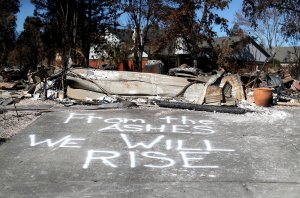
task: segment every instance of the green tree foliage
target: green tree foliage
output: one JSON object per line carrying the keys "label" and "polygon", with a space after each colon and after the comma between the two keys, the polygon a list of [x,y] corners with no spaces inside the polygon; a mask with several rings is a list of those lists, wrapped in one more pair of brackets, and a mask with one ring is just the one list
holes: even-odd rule
{"label": "green tree foliage", "polygon": [[16,14],[19,10],[19,0],[0,0],[0,63],[5,63],[7,60],[8,55],[9,51],[13,48],[15,41],[15,36],[16,18]]}

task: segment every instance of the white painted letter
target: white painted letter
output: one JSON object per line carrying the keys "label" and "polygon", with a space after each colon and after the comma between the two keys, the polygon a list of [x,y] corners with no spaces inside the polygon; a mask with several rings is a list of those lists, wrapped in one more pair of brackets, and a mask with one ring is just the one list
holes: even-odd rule
{"label": "white painted letter", "polygon": [[104,119],[102,117],[88,116],[87,121],[87,123],[92,123],[93,121],[93,119]]}
{"label": "white painted letter", "polygon": [[[166,156],[166,154],[164,153],[158,152],[154,152],[150,151],[148,152],[142,152],[142,154],[145,158],[146,157],[154,159],[159,159],[164,161],[168,161],[170,163],[163,165],[158,165],[148,164],[144,165],[145,167],[156,168],[166,168],[174,165],[175,163],[176,162],[172,159],[165,157],[160,157],[162,156]],[[159,156],[154,156],[156,155],[161,155]]]}
{"label": "white painted letter", "polygon": [[[68,117],[64,123],[70,123],[68,122],[72,119],[83,119],[87,117],[87,116],[91,116],[95,114],[84,114],[70,113],[69,117]],[[79,116],[80,115],[82,116]]]}
{"label": "white painted letter", "polygon": [[135,152],[131,151],[129,151],[130,161],[130,166],[131,168],[135,168],[136,166],[136,157]]}
{"label": "white painted letter", "polygon": [[147,149],[150,149],[151,148],[163,138],[165,137],[162,135],[159,136],[153,141],[149,144],[147,145],[142,142],[140,142],[134,145],[132,145],[127,136],[128,135],[122,134],[120,134],[123,139],[128,147],[129,149],[138,147],[139,146],[143,147]]}
{"label": "white painted letter", "polygon": [[121,131],[125,131],[123,130],[119,127],[119,124],[114,124],[113,125],[97,130],[100,131],[113,130],[117,130],[123,132]]}
{"label": "white painted letter", "polygon": [[66,136],[61,139],[57,141],[52,143],[52,140],[51,139],[47,139],[43,141],[37,142],[35,142],[35,135],[31,134],[33,135],[29,135],[30,139],[30,146],[35,146],[40,144],[47,143],[48,147],[53,147],[58,144],[65,141],[66,140],[70,137],[72,136],[70,135]]}
{"label": "white painted letter", "polygon": [[107,123],[112,123],[116,124],[124,122],[123,121],[123,119],[121,118],[108,118],[110,119],[105,119],[104,122]]}
{"label": "white painted letter", "polygon": [[209,140],[204,140],[204,142],[206,146],[206,150],[209,151],[215,151],[218,152],[216,151],[223,152],[233,152],[236,150],[230,149],[213,149]]}
{"label": "white painted letter", "polygon": [[178,140],[178,143],[177,150],[181,151],[179,150],[199,150],[199,151],[203,149],[195,148],[183,148],[183,140]]}
{"label": "white painted letter", "polygon": [[124,129],[128,129],[123,131],[136,131],[134,132],[142,131],[143,130],[143,126],[137,125],[124,125],[124,127],[123,125]]}
{"label": "white painted letter", "polygon": [[[116,168],[117,166],[109,161],[108,159],[111,159],[116,158],[120,156],[120,153],[113,151],[101,151],[93,150],[89,150],[88,153],[85,163],[83,166],[84,169],[87,169],[89,167],[90,163],[92,160],[96,160],[98,159],[102,160],[103,164],[104,164],[111,167]],[[99,156],[93,157],[94,153],[105,153],[112,154],[109,156]]]}
{"label": "white painted letter", "polygon": [[195,124],[197,123],[193,120],[186,119],[188,118],[186,116],[182,116],[182,124],[186,125],[186,123],[187,125],[189,121],[190,124]]}
{"label": "white painted letter", "polygon": [[151,124],[147,124],[146,127],[146,132],[150,132],[152,130],[159,130],[159,132],[164,132],[165,130],[165,125],[162,125],[158,128],[152,127]]}
{"label": "white painted letter", "polygon": [[214,125],[217,123],[212,122],[214,121],[206,120],[199,120],[198,122],[205,125]]}
{"label": "white painted letter", "polygon": [[136,122],[145,123],[145,120],[141,119],[130,119],[124,118],[123,122],[126,123],[130,122],[134,122],[135,123]]}
{"label": "white painted letter", "polygon": [[166,140],[166,150],[171,150],[172,148],[172,140]]}
{"label": "white painted letter", "polygon": [[184,131],[186,130],[182,127],[190,127],[186,125],[172,125],[172,132],[175,133],[191,133],[187,131]]}
{"label": "white painted letter", "polygon": [[192,132],[192,134],[204,134],[202,135],[208,134],[212,134],[216,132],[211,128],[213,127],[207,126],[194,126],[193,128],[201,131],[196,132]]}

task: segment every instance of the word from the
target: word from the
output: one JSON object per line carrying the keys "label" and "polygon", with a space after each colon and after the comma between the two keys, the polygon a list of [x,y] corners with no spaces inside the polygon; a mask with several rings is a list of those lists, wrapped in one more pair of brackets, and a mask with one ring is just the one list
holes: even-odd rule
{"label": "word from the", "polygon": [[147,120],[141,119],[117,118],[104,118],[99,116],[95,116],[93,113],[87,114],[70,113],[70,114],[64,123],[67,124],[72,122],[76,122],[81,119],[85,124],[91,124],[95,122],[97,123],[101,122],[101,125],[107,125],[97,131],[102,132],[150,132],[157,131],[162,133],[167,132],[175,133],[192,134],[211,134],[216,133],[212,126],[216,124],[212,121],[208,120],[196,120],[190,119],[186,116],[175,117],[169,116],[158,118],[161,124],[150,124],[145,121]]}

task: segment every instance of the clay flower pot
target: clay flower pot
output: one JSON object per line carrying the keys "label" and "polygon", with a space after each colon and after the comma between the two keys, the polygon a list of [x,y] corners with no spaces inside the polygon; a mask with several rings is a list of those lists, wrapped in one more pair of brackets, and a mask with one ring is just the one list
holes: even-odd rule
{"label": "clay flower pot", "polygon": [[266,107],[270,105],[272,101],[273,96],[272,95],[272,88],[254,88],[254,99],[255,103],[257,106],[261,106]]}

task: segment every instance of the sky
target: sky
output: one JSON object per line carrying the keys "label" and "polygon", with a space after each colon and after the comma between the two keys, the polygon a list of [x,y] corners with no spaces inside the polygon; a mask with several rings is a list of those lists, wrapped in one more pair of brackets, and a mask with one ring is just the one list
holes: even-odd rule
{"label": "sky", "polygon": [[19,32],[23,31],[23,25],[25,20],[27,16],[33,16],[34,7],[33,4],[30,3],[30,0],[20,0],[20,11],[21,12],[17,13],[17,29],[16,27],[17,32]]}
{"label": "sky", "polygon": [[[242,9],[242,0],[232,0],[232,1],[229,6],[230,7],[222,11],[219,11],[217,14],[222,17],[227,19],[229,21],[228,24],[229,28],[233,27],[234,23],[235,15],[236,12],[240,12]],[[226,34],[225,32],[221,32],[219,27],[215,27],[214,29],[218,34],[218,36],[226,36]]]}
{"label": "sky", "polygon": [[[23,32],[23,24],[27,16],[33,16],[34,7],[30,2],[30,0],[20,0],[20,11],[17,15],[17,26],[16,30],[20,33],[22,30]],[[232,1],[230,4],[229,9],[226,9],[222,11],[219,11],[218,14],[223,17],[228,19],[229,23],[228,22],[229,27],[232,27],[233,25],[234,17],[235,13],[241,10],[242,4],[242,0],[232,0]],[[221,32],[219,29],[219,27],[214,27],[214,29],[218,34],[218,36],[224,36],[226,35],[225,32]]]}

